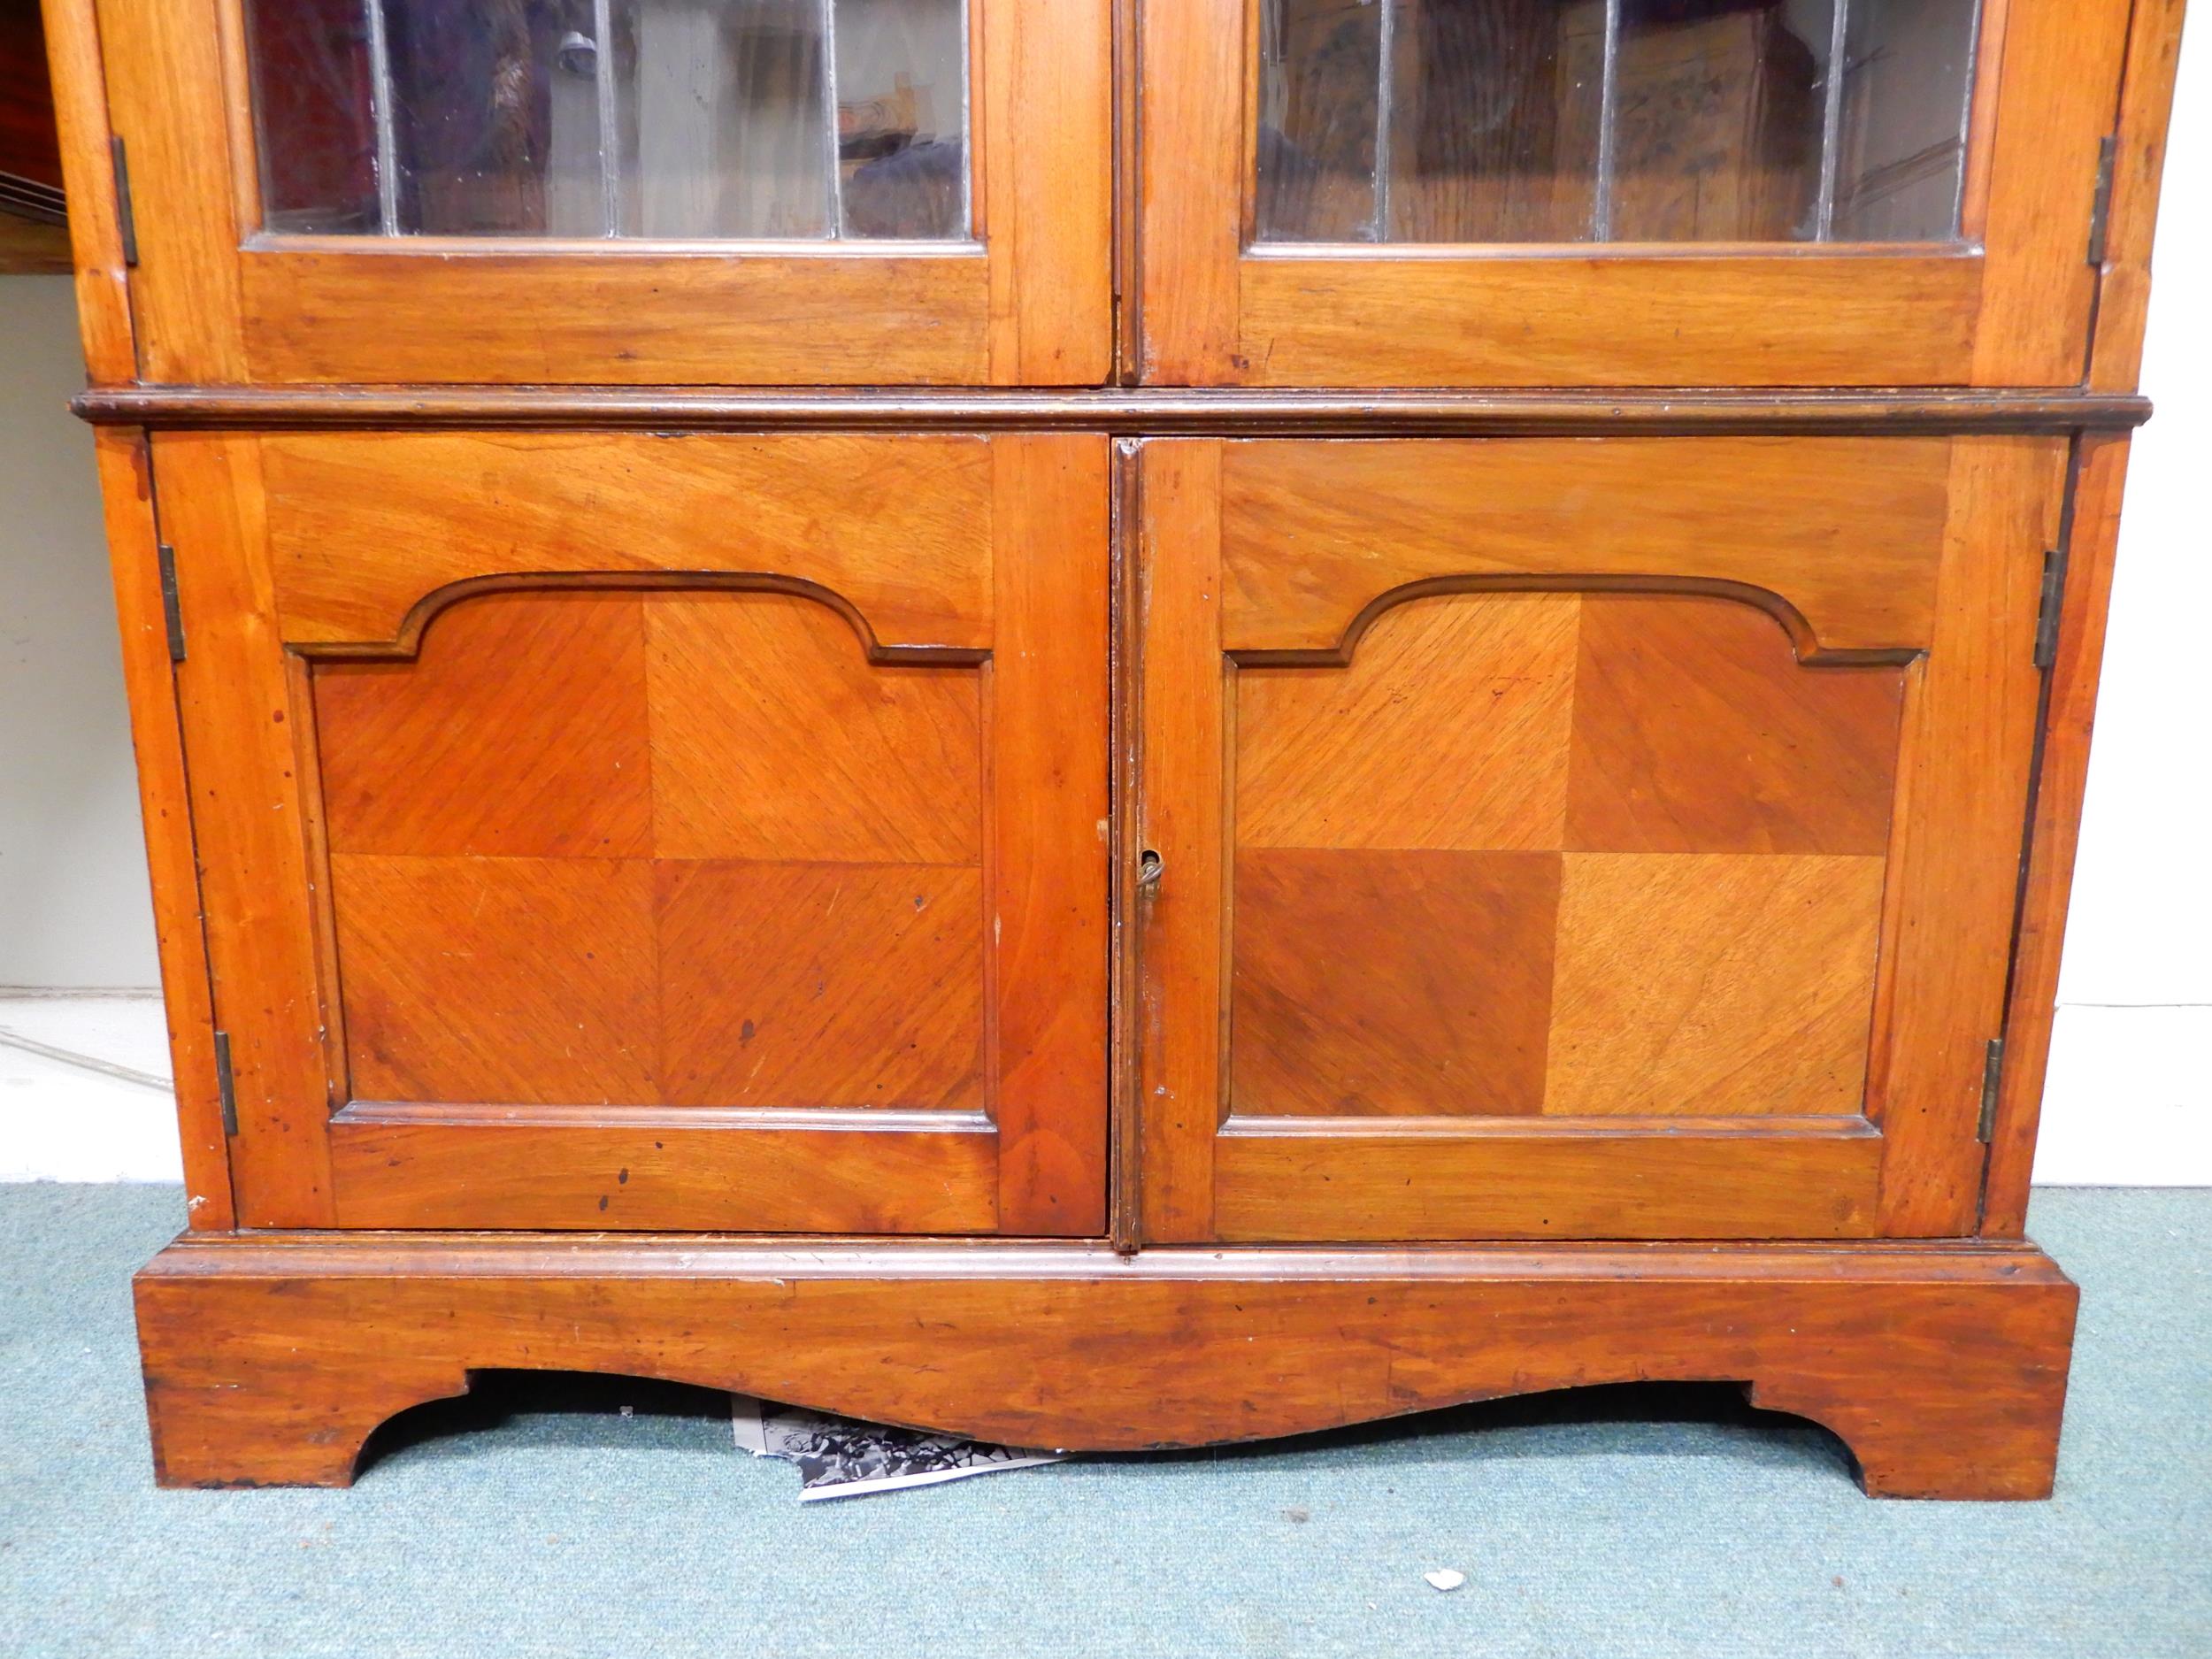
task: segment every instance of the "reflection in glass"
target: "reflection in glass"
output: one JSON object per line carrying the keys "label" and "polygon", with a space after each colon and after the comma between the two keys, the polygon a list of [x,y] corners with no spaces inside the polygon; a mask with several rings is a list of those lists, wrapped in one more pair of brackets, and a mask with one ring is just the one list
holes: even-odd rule
{"label": "reflection in glass", "polygon": [[1789,241],[1812,238],[1817,227],[1827,64],[1834,39],[1832,1],[1623,0],[1615,61],[1609,239],[1619,241]]}
{"label": "reflection in glass", "polygon": [[1955,237],[1977,21],[1976,0],[1261,0],[1256,227],[1259,241],[1449,242],[1939,241]]}
{"label": "reflection in glass", "polygon": [[966,0],[247,0],[266,227],[279,232],[691,239],[965,238],[969,225]]}
{"label": "reflection in glass", "polygon": [[1939,241],[1957,235],[1964,161],[1965,108],[1955,89],[1970,83],[1977,30],[1977,0],[1850,0],[1832,230],[1835,239],[1859,241]]}

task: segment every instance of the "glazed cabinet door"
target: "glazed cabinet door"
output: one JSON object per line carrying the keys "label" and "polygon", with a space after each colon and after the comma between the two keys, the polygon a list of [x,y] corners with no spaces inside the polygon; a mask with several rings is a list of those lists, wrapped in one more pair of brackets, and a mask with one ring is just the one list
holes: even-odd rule
{"label": "glazed cabinet door", "polygon": [[1142,364],[1156,382],[1261,386],[2063,385],[2081,380],[2094,288],[2091,248],[2102,138],[2111,132],[2130,9],[2124,0],[1146,0],[1143,15]]}
{"label": "glazed cabinet door", "polygon": [[491,6],[432,0],[70,0],[97,6],[112,127],[125,150],[138,232],[132,288],[142,380],[189,383],[473,382],[1066,384],[1102,379],[1110,354],[1110,0],[519,0]]}
{"label": "glazed cabinet door", "polygon": [[1971,1233],[1985,1162],[1977,1126],[1990,1041],[2001,1033],[2039,684],[2034,643],[2044,557],[2056,534],[2067,446],[2052,439],[1713,438],[1601,441],[1158,442],[1141,453],[1141,1187],[1146,1231],[1160,1240],[1366,1240],[1505,1238],[1840,1238]]}
{"label": "glazed cabinet door", "polygon": [[161,434],[153,442],[158,511],[174,553],[185,655],[176,669],[217,1014],[231,1068],[239,1212],[245,1225],[1087,1234],[1103,1227],[1106,1149],[1108,445],[1105,439],[453,434]]}

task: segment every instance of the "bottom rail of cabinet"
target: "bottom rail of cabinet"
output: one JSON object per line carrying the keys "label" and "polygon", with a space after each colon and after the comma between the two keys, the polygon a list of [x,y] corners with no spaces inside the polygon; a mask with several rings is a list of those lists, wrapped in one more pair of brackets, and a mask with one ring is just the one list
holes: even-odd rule
{"label": "bottom rail of cabinet", "polygon": [[2034,1246],[1954,1241],[1883,1245],[1567,1245],[1410,1248],[1162,1248],[1121,1258],[1102,1245],[742,1241],[723,1236],[187,1233],[142,1271],[134,1285],[157,1473],[164,1486],[348,1485],[369,1432],[403,1408],[467,1391],[472,1369],[574,1370],[631,1374],[729,1389],[837,1413],[1010,1443],[1102,1451],[1168,1448],[1276,1437],[1521,1393],[1625,1381],[1740,1381],[1756,1404],[1824,1425],[1848,1446],[1870,1495],[1979,1499],[2041,1498],[2051,1491],[2078,1299],[2073,1284]]}

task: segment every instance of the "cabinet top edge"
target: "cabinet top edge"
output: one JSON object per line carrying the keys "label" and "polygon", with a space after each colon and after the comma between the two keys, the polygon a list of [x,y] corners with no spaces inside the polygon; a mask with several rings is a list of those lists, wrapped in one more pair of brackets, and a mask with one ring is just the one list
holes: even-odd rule
{"label": "cabinet top edge", "polygon": [[926,432],[1073,430],[1144,435],[1512,436],[1995,433],[2047,434],[2131,430],[2151,417],[2146,397],[2075,389],[1620,390],[1287,391],[1235,388],[862,389],[321,385],[277,388],[136,386],[94,388],[72,401],[72,411],[94,425],[250,430],[377,428],[550,428]]}

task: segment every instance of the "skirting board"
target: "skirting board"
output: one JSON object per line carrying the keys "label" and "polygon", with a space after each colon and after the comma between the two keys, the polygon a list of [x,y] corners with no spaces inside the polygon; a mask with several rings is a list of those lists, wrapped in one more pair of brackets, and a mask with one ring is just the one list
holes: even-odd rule
{"label": "skirting board", "polygon": [[1977,1244],[1153,1249],[1126,1259],[1085,1243],[739,1241],[709,1236],[326,1233],[186,1234],[141,1272],[134,1286],[157,1476],[167,1486],[348,1485],[371,1431],[407,1406],[466,1392],[472,1369],[581,1369],[694,1383],[874,1420],[1022,1445],[1120,1451],[1258,1440],[1554,1387],[1640,1380],[1743,1382],[1754,1403],[1822,1423],[1851,1448],[1870,1495],[2035,1499],[2051,1489],[2078,1300],[2073,1284],[2034,1247]]}

